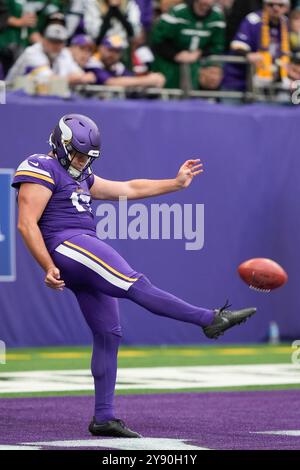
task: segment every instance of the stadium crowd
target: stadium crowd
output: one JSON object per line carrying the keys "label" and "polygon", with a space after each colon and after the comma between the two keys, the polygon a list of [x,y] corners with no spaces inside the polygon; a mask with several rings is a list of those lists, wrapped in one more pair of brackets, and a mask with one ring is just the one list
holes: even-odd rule
{"label": "stadium crowd", "polygon": [[251,87],[267,90],[275,85],[280,90],[290,90],[294,81],[300,79],[300,0],[188,0],[184,2],[175,0],[0,0],[0,78],[10,84],[16,84],[20,79],[34,81],[36,93],[43,93],[46,83],[60,79],[71,85],[97,84],[112,87],[125,87],[183,89],[186,85],[191,90],[211,90],[244,91],[248,89],[251,77]]}

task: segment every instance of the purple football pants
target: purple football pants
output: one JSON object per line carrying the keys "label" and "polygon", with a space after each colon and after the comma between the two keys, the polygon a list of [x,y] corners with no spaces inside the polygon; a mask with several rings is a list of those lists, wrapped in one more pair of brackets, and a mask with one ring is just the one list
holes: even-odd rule
{"label": "purple football pants", "polygon": [[98,423],[104,422],[114,418],[113,402],[117,368],[117,357],[118,349],[121,338],[121,330],[117,298],[127,298],[140,305],[155,314],[204,327],[212,323],[214,316],[213,311],[189,304],[171,294],[153,286],[146,276],[133,270],[123,258],[111,247],[96,237],[84,234],[73,237],[58,246],[52,254],[53,259],[61,273],[61,277],[65,282],[66,286],[74,292],[84,316],[93,334],[93,350],[91,366],[95,387],[95,418]]}

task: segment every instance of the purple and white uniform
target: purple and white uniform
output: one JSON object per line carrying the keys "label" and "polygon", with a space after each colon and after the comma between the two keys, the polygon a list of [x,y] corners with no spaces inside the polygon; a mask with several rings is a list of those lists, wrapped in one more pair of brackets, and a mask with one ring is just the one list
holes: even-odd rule
{"label": "purple and white uniform", "polygon": [[40,154],[36,154],[23,161],[17,169],[13,183],[13,187],[18,187],[21,182],[36,183],[44,186],[52,191],[52,196],[39,222],[39,226],[41,230],[47,248],[50,253],[62,242],[76,235],[84,233],[95,236],[95,227],[94,218],[90,204],[91,200],[90,189],[94,181],[94,176],[93,174],[86,180],[81,183],[77,182],[59,163],[56,159],[50,156]]}
{"label": "purple and white uniform", "polygon": [[52,191],[52,195],[38,223],[48,250],[56,266],[60,269],[61,277],[65,282],[66,286],[74,292],[84,316],[93,333],[92,372],[95,384],[95,419],[99,423],[114,419],[113,401],[117,367],[117,354],[121,336],[121,331],[117,298],[128,298],[155,314],[194,324],[203,327],[211,324],[214,318],[214,311],[189,304],[173,295],[154,286],[145,275],[132,269],[126,261],[111,247],[96,237],[95,223],[90,204],[91,200],[90,189],[95,181],[92,174],[84,181],[78,182],[62,167],[58,160],[47,155],[35,154],[23,161],[16,172],[12,186],[17,188],[23,183],[39,184],[46,187]]}

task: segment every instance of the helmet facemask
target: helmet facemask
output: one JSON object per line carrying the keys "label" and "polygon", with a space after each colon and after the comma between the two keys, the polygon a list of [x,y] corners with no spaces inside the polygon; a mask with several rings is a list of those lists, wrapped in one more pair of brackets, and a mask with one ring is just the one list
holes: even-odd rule
{"label": "helmet facemask", "polygon": [[[81,182],[85,180],[92,174],[92,170],[91,166],[93,162],[97,157],[92,157],[88,155],[83,154],[77,151],[75,148],[71,147],[71,151],[67,154],[68,159],[67,160],[65,168],[72,178],[73,178],[77,181]],[[82,168],[83,169],[77,169],[72,163],[76,157],[81,156],[79,155],[83,155],[87,157],[87,160],[85,164]]]}

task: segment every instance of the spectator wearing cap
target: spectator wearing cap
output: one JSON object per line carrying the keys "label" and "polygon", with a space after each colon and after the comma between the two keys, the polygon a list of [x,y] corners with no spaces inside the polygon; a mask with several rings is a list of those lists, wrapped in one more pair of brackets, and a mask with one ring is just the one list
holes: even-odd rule
{"label": "spectator wearing cap", "polygon": [[72,38],[70,45],[70,51],[74,60],[85,73],[81,79],[80,83],[92,84],[97,82],[97,77],[93,70],[93,66],[97,68],[99,63],[92,58],[95,48],[95,44],[93,40],[90,36],[83,34],[78,34]]}
{"label": "spectator wearing cap", "polygon": [[119,36],[113,36],[104,38],[98,49],[98,53],[88,62],[85,68],[85,72],[93,72],[96,77],[96,83],[101,85],[127,87],[154,87],[163,88],[165,80],[162,74],[158,73],[148,73],[142,76],[136,76],[126,68],[121,59],[123,50],[125,45]]}
{"label": "spectator wearing cap", "polygon": [[[255,69],[254,82],[256,86],[262,87],[266,87],[275,82],[281,82],[284,87],[289,87],[288,71],[290,59],[289,28],[286,14],[289,12],[290,0],[263,0],[263,10],[248,14],[242,23],[234,39],[231,43],[231,52],[237,54],[245,56]],[[234,65],[228,65],[226,68],[224,87],[228,89],[233,89],[244,90],[246,86],[246,70],[244,66]]]}
{"label": "spectator wearing cap", "polygon": [[47,79],[58,76],[66,78],[70,84],[75,83],[81,83],[84,73],[79,66],[74,60],[70,51],[65,46],[67,38],[67,31],[65,27],[59,24],[51,24],[45,29],[42,41],[26,48],[25,50],[10,70],[7,76],[7,81],[13,81],[17,77],[30,74],[36,78]]}
{"label": "spectator wearing cap", "polygon": [[46,14],[38,16],[39,22],[38,20],[38,25],[35,31],[33,31],[30,38],[32,43],[41,41],[43,33],[49,24],[59,24],[63,26],[66,26],[65,15],[60,11],[55,11],[52,13]]}
{"label": "spectator wearing cap", "polygon": [[35,14],[37,19],[35,27],[30,29],[28,32],[29,36],[29,42],[34,43],[40,41],[42,36],[43,32],[50,23],[51,25],[51,20],[48,19],[54,15],[61,15],[66,8],[66,0],[31,0],[24,2],[24,7],[26,10]]}
{"label": "spectator wearing cap", "polygon": [[81,68],[84,68],[92,56],[95,48],[95,44],[93,40],[90,36],[83,34],[78,34],[71,39],[70,46],[70,50],[73,58]]}

